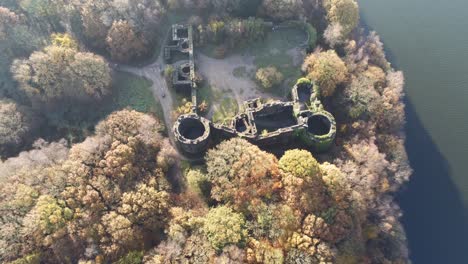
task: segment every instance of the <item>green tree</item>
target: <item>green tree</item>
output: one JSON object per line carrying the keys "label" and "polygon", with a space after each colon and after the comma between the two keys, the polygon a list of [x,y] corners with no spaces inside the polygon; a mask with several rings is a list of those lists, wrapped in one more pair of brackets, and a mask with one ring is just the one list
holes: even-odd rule
{"label": "green tree", "polygon": [[348,72],[345,64],[337,54],[334,50],[329,50],[324,52],[316,52],[309,55],[305,60],[303,65],[303,69],[306,73],[309,79],[315,80],[319,87],[320,87],[321,95],[326,97],[334,94],[337,85],[345,81],[347,77]]}
{"label": "green tree", "polygon": [[290,173],[295,176],[300,178],[315,177],[319,177],[320,173],[319,165],[317,161],[312,155],[311,153],[305,150],[300,150],[296,149],[294,150],[290,150],[286,151],[279,161],[279,168],[285,173]]}
{"label": "green tree", "polygon": [[190,170],[187,174],[186,176],[187,180],[187,186],[188,190],[189,190],[200,195],[203,195],[207,193],[209,194],[209,186],[210,182],[208,176],[198,170]]}
{"label": "green tree", "polygon": [[204,219],[204,224],[202,228],[202,232],[206,235],[213,248],[217,250],[222,250],[226,246],[232,244],[239,244],[245,241],[247,235],[247,231],[245,227],[245,220],[242,214],[236,213],[230,208],[226,206],[219,206],[210,210]]}

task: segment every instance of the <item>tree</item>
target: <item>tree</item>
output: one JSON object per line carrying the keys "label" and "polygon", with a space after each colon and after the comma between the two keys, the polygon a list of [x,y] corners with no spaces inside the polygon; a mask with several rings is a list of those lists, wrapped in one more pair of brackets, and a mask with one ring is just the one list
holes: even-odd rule
{"label": "tree", "polygon": [[341,98],[342,104],[343,109],[346,111],[346,115],[353,119],[360,119],[367,120],[372,117],[375,117],[382,109],[382,99],[379,94],[374,87],[375,81],[371,79],[364,75],[358,75],[357,77],[353,77],[349,85],[347,85],[343,91],[343,98]]}
{"label": "tree", "polygon": [[133,223],[151,230],[155,230],[164,227],[169,217],[169,206],[170,208],[169,194],[164,191],[159,191],[153,187],[145,184],[140,184],[135,191],[124,193],[122,196],[121,206],[117,209],[119,213],[125,216]]}
{"label": "tree", "polygon": [[324,6],[327,11],[327,17],[331,25],[336,23],[340,24],[342,28],[342,32],[341,32],[343,36],[347,36],[357,25],[359,20],[359,8],[357,2],[354,0],[324,0]]}
{"label": "tree", "polygon": [[279,161],[279,168],[285,173],[290,173],[295,176],[300,178],[313,177],[319,177],[320,174],[319,165],[315,158],[314,158],[310,152],[303,150],[293,149],[295,150],[290,150],[286,151]]}
{"label": "tree", "polygon": [[404,77],[402,72],[396,72],[392,71],[387,74],[386,79],[387,83],[387,87],[383,89],[382,100],[383,98],[383,110],[381,111],[381,115],[377,122],[376,122],[381,130],[389,132],[396,132],[401,131],[405,122],[405,112],[404,110],[405,106],[402,100],[404,94],[403,90],[404,86]]}
{"label": "tree", "polygon": [[312,261],[312,263],[333,263],[336,255],[336,249],[331,245],[319,239],[311,237],[305,234],[298,233],[296,232],[290,237],[288,246],[290,249],[286,258],[288,263],[301,263],[300,260],[307,261]]}
{"label": "tree", "polygon": [[142,235],[141,230],[136,229],[133,225],[131,221],[127,218],[113,211],[111,211],[103,216],[99,224],[100,226],[98,230],[99,234],[103,241],[101,245],[102,250],[108,255],[110,256],[114,254],[121,255],[125,250],[138,248],[139,244],[134,243],[142,240]]}
{"label": "tree", "polygon": [[[61,195],[66,201],[69,206],[80,212],[73,224],[79,238],[87,244],[92,244],[101,249],[107,258],[114,260],[129,250],[140,250],[155,243],[150,238],[164,228],[169,218],[169,196],[170,186],[166,178],[166,173],[170,166],[164,168],[158,167],[159,161],[166,158],[166,154],[161,154],[161,149],[166,147],[159,132],[159,122],[152,117],[148,115],[128,110],[122,110],[111,115],[96,126],[96,135],[88,138],[82,143],[73,146],[68,159],[62,167],[67,176],[67,184]],[[89,232],[98,234],[91,242],[87,242]]]}
{"label": "tree", "polygon": [[279,264],[284,263],[284,258],[283,249],[274,247],[267,241],[258,241],[254,239],[250,239],[248,243],[247,254],[247,263],[264,263]]}
{"label": "tree", "polygon": [[[106,37],[110,36],[118,38],[117,43],[112,44],[120,48],[125,45],[124,41],[129,40],[128,36],[117,33],[113,33],[109,32],[114,23],[118,23],[123,20],[131,26],[131,31],[135,32],[139,39],[134,42],[141,42],[146,45],[155,42],[159,32],[157,29],[159,24],[164,16],[165,12],[164,4],[160,1],[135,0],[133,1],[102,1],[98,2],[90,0],[86,0],[82,3],[78,4],[83,22],[84,34],[87,38],[89,43],[96,48],[103,49],[106,45]],[[126,34],[130,31],[127,27],[122,33]],[[135,43],[131,43],[126,46],[134,47]],[[149,51],[148,47],[144,46],[145,51]],[[118,31],[122,31],[121,27]]]}
{"label": "tree", "polygon": [[287,205],[295,210],[298,215],[302,215],[313,212],[317,213],[328,208],[329,204],[329,200],[327,196],[327,192],[322,179],[319,165],[310,153],[304,150],[290,150],[285,153],[279,162],[282,178],[282,183],[283,187],[281,191],[281,196]]}
{"label": "tree", "polygon": [[142,37],[137,35],[132,27],[128,22],[123,20],[119,20],[114,22],[107,35],[106,42],[109,48],[110,53],[113,59],[117,61],[124,62],[128,62],[134,59],[137,59],[147,52],[146,43],[145,45],[146,40]]}
{"label": "tree", "polygon": [[72,219],[73,215],[73,211],[67,207],[65,201],[54,198],[48,195],[41,195],[38,199],[36,204],[32,210],[26,215],[23,221],[24,225],[24,229],[23,231],[26,236],[32,238],[32,243],[34,243],[38,246],[48,246],[52,241],[51,236],[53,235],[61,229],[65,227],[66,223]]}
{"label": "tree", "polygon": [[304,12],[303,7],[303,0],[263,0],[261,8],[263,14],[277,20],[284,20],[301,17]]}
{"label": "tree", "polygon": [[203,195],[207,193],[209,194],[209,185],[210,183],[208,177],[204,174],[198,170],[190,170],[186,175],[187,182],[187,186],[188,190],[189,190],[200,195]]}
{"label": "tree", "polygon": [[283,80],[284,78],[282,73],[278,71],[276,67],[272,66],[264,68],[259,68],[256,73],[256,78],[265,89],[270,89],[275,86],[280,84]]}
{"label": "tree", "polygon": [[28,56],[33,51],[41,47],[46,39],[41,35],[41,31],[35,27],[35,23],[28,23],[26,17],[15,13],[7,8],[0,6],[0,81],[0,96],[11,98],[17,101],[21,101],[24,100],[24,95],[16,86],[10,72],[10,67],[13,60],[18,57]]}
{"label": "tree", "polygon": [[222,202],[229,202],[233,204],[235,208],[246,210],[251,206],[249,210],[254,210],[256,206],[264,200],[270,199],[275,192],[279,189],[280,185],[279,171],[277,165],[277,159],[272,155],[261,150],[257,147],[242,139],[236,138],[228,141],[224,141],[215,148],[209,151],[206,156],[208,176],[213,185],[211,195],[216,200]]}
{"label": "tree", "polygon": [[20,146],[24,141],[31,133],[35,126],[35,122],[34,117],[31,111],[25,107],[21,107],[12,101],[6,100],[0,100],[0,151],[1,155],[4,155],[8,148],[12,147],[15,148]]}
{"label": "tree", "polygon": [[14,13],[7,8],[0,6],[0,40],[4,41],[7,37],[8,32],[9,32],[14,25],[19,22],[19,16]]}
{"label": "tree", "polygon": [[262,205],[258,211],[255,219],[248,222],[249,230],[253,237],[260,238],[265,238],[275,242],[275,244],[283,244],[292,232],[300,228],[301,220],[295,213],[293,209],[287,205],[281,204],[271,204],[269,205]]}
{"label": "tree", "polygon": [[307,74],[308,78],[314,80],[318,85],[320,87],[321,95],[326,97],[334,94],[337,85],[345,81],[347,77],[348,72],[345,64],[337,54],[334,50],[329,50],[325,52],[321,52],[317,51],[309,55],[305,60],[303,65],[303,69]]}
{"label": "tree", "polygon": [[52,45],[61,47],[73,49],[77,50],[78,48],[78,44],[76,40],[72,38],[69,34],[58,33],[54,33],[51,35],[51,39]]}
{"label": "tree", "polygon": [[328,44],[332,47],[334,47],[339,44],[343,43],[343,33],[342,35],[343,27],[338,23],[333,23],[328,25],[323,35]]}
{"label": "tree", "polygon": [[90,97],[99,98],[109,93],[109,87],[111,79],[109,67],[102,57],[95,55],[91,53],[81,52],[71,48],[52,45],[47,47],[42,51],[34,52],[28,59],[22,60],[15,60],[11,69],[15,79],[19,82],[21,88],[33,99],[39,99],[46,102],[65,97],[70,97],[78,99]]}
{"label": "tree", "polygon": [[61,21],[61,17],[63,17],[66,13],[66,8],[67,2],[62,0],[19,0],[18,2],[20,7],[27,13],[28,13],[31,18],[35,18],[37,22],[41,23],[43,20],[47,21],[48,25],[55,29],[58,28]]}
{"label": "tree", "polygon": [[106,38],[109,27],[112,25],[112,22],[108,25],[104,23],[102,14],[105,10],[109,10],[109,7],[107,6],[107,2],[101,1],[98,2],[94,1],[85,1],[81,6],[81,8],[79,8],[83,25],[83,33],[86,38],[87,42],[91,47],[100,49],[104,49],[106,45]]}
{"label": "tree", "polygon": [[112,113],[107,118],[96,125],[96,134],[100,136],[110,136],[112,140],[116,140],[124,143],[128,143],[130,138],[135,137],[142,140],[147,144],[154,146],[156,149],[160,145],[162,138],[159,133],[162,128],[160,121],[149,115],[132,110],[126,109]]}
{"label": "tree", "polygon": [[215,208],[212,208],[204,218],[204,223],[202,229],[203,233],[214,248],[219,251],[223,249],[226,246],[232,244],[236,245],[242,243],[247,238],[247,231],[245,228],[245,221],[243,215],[235,212],[230,208],[226,206],[220,206]]}

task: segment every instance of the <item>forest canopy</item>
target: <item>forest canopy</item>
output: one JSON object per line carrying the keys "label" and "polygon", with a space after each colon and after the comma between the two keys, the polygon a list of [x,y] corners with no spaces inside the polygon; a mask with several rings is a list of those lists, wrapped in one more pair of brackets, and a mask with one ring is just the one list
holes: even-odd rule
{"label": "forest canopy", "polygon": [[[0,4],[0,263],[342,263],[409,263],[405,234],[400,222],[401,211],[393,196],[409,178],[411,172],[404,146],[404,76],[387,61],[378,33],[364,31],[359,24],[359,8],[356,0],[150,0],[123,1],[60,0],[6,0]],[[314,87],[314,95],[324,103],[320,107],[336,116],[337,136],[328,152],[321,153],[302,144],[281,144],[274,148],[255,145],[243,138],[211,141],[207,152],[196,158],[186,156],[178,150],[171,133],[173,115],[156,108],[170,107],[177,115],[200,111],[207,117],[221,111],[220,119],[226,120],[243,107],[235,97],[223,99],[216,110],[208,103],[230,95],[228,88],[216,94],[208,77],[197,70],[194,77],[199,89],[200,105],[179,99],[171,82],[177,70],[162,63],[160,58],[172,23],[187,23],[193,28],[194,44],[207,60],[217,62],[239,56],[255,66],[234,68],[232,81],[249,78],[247,83],[261,88],[246,87],[242,92],[288,100],[288,95],[279,95],[285,84],[303,77]],[[291,25],[305,39],[300,43],[293,37],[270,38],[271,34]],[[240,55],[251,47],[261,47],[255,55],[246,59]],[[286,43],[287,47],[271,48],[266,41]]]}

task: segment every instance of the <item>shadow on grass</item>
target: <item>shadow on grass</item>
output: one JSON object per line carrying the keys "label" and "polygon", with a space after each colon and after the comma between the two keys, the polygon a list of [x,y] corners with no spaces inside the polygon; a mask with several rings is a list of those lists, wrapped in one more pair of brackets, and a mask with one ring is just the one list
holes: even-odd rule
{"label": "shadow on grass", "polygon": [[411,102],[406,101],[407,124],[406,129],[407,140],[406,147],[414,173],[408,185],[400,192],[397,199],[403,210],[402,222],[407,234],[410,251],[410,257],[414,264],[468,263],[468,244],[466,240],[468,236],[468,222],[466,209],[456,187],[451,178],[451,172],[447,162],[420,121]]}

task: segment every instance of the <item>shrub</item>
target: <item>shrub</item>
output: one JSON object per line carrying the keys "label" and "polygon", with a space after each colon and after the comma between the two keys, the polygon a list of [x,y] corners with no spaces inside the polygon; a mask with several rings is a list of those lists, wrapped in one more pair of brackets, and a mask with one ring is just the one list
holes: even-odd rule
{"label": "shrub", "polygon": [[263,88],[267,89],[271,89],[273,87],[280,84],[284,79],[283,74],[279,72],[277,68],[273,66],[269,66],[269,67],[257,69],[256,76],[257,81],[261,84]]}

